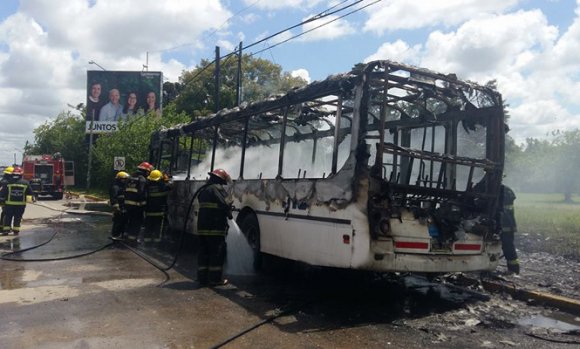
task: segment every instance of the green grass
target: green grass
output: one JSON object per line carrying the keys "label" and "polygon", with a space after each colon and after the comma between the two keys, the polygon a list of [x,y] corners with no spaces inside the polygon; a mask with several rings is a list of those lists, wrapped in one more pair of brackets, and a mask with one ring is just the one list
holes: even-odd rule
{"label": "green grass", "polygon": [[515,210],[519,233],[519,245],[530,251],[544,251],[580,259],[580,197],[573,197],[573,203],[563,203],[563,194],[538,194],[516,193],[517,197],[515,204]]}

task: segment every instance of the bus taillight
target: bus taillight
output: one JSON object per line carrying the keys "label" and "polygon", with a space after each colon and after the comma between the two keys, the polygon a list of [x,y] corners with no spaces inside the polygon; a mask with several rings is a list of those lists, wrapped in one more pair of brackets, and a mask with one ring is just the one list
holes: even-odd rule
{"label": "bus taillight", "polygon": [[454,250],[459,251],[481,251],[481,244],[476,244],[460,243],[456,243],[454,246]]}
{"label": "bus taillight", "polygon": [[406,241],[396,241],[395,244],[395,248],[398,249],[422,249],[426,250],[429,248],[429,244],[426,242]]}

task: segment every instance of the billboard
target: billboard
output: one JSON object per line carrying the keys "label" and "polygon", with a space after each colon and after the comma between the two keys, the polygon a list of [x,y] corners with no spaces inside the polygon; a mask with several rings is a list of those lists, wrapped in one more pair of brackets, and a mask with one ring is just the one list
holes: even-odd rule
{"label": "billboard", "polygon": [[95,71],[89,70],[87,74],[87,94],[86,133],[107,133],[116,131],[118,122],[141,116],[160,117],[162,108],[162,86],[163,80],[161,72],[137,71]]}

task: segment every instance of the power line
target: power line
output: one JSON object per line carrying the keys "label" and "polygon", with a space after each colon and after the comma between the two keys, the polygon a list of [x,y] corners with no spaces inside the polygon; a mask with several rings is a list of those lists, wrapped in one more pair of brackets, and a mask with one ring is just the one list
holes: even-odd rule
{"label": "power line", "polygon": [[[285,32],[305,24],[321,19],[342,11],[358,4],[366,0],[358,0],[351,4],[332,11],[333,9],[351,0],[343,0],[343,1],[331,7],[326,9],[311,17],[297,24],[279,31],[269,36],[255,42],[242,48],[244,51],[263,42],[268,40]],[[359,11],[382,0],[378,0],[370,4],[348,13],[335,19],[295,36],[252,54],[250,56],[257,54],[286,42],[300,36],[345,17],[351,14]],[[202,73],[216,62],[215,59],[209,63],[195,74],[190,80],[190,82],[196,79]],[[219,58],[222,59],[229,57],[237,53],[237,50]],[[251,7],[256,3],[252,3]]]}
{"label": "power line", "polygon": [[[303,25],[320,19],[324,18],[333,14],[344,10],[364,1],[365,0],[358,0],[353,3],[332,12],[327,12],[331,9],[335,8],[337,5],[323,11],[314,16],[307,19],[297,24],[290,27],[286,28],[271,35],[249,45],[242,49],[245,50],[259,44],[272,38],[285,32]],[[348,1],[350,0],[343,0],[339,5]]]}
{"label": "power line", "polygon": [[315,30],[332,23],[336,21],[352,14],[360,11],[383,0],[376,0],[376,1],[352,11],[345,14],[315,27],[282,41],[259,51],[249,54],[249,56],[253,56],[261,53],[265,51],[273,48],[294,39],[304,35]]}
{"label": "power line", "polygon": [[[218,27],[205,36],[205,40],[211,37],[216,34],[215,33],[221,29],[229,22],[235,17],[241,13],[251,8],[261,1],[263,0],[256,0],[251,4],[243,8],[232,15],[228,18]],[[161,52],[172,51],[181,48],[193,45],[196,43],[185,43],[176,46],[164,49],[154,50],[148,52]]]}
{"label": "power line", "polygon": [[235,13],[231,16],[225,21],[216,29],[209,34],[208,36],[211,37],[227,23],[233,18],[243,12],[251,8],[255,5],[261,1],[262,0],[256,0],[256,1]]}

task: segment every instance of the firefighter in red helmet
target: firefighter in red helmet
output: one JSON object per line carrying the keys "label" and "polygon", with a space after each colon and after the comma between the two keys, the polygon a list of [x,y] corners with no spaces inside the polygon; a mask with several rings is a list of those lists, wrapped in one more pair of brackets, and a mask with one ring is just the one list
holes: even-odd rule
{"label": "firefighter in red helmet", "polygon": [[33,193],[28,181],[27,181],[22,178],[24,171],[19,167],[14,167],[11,178],[6,185],[4,185],[0,191],[0,202],[4,202],[4,218],[2,235],[7,235],[11,230],[14,235],[18,235],[20,231],[22,218],[26,207],[27,198],[32,200]]}
{"label": "firefighter in red helmet", "polygon": [[128,239],[132,240],[139,239],[140,232],[144,219],[144,208],[146,204],[146,184],[148,175],[154,168],[149,162],[143,162],[137,166],[137,170],[133,173],[127,182],[125,190],[125,206],[127,213],[126,232]]}
{"label": "firefighter in red helmet", "polygon": [[224,169],[216,169],[209,173],[209,178],[206,184],[200,191],[198,195],[199,207],[196,235],[197,235],[199,244],[197,279],[201,286],[209,285],[213,286],[226,284],[227,280],[223,279],[223,266],[226,254],[226,235],[229,227],[227,221],[228,219],[232,219],[232,210],[231,201],[227,198],[227,194],[223,186],[232,180],[229,175]]}

